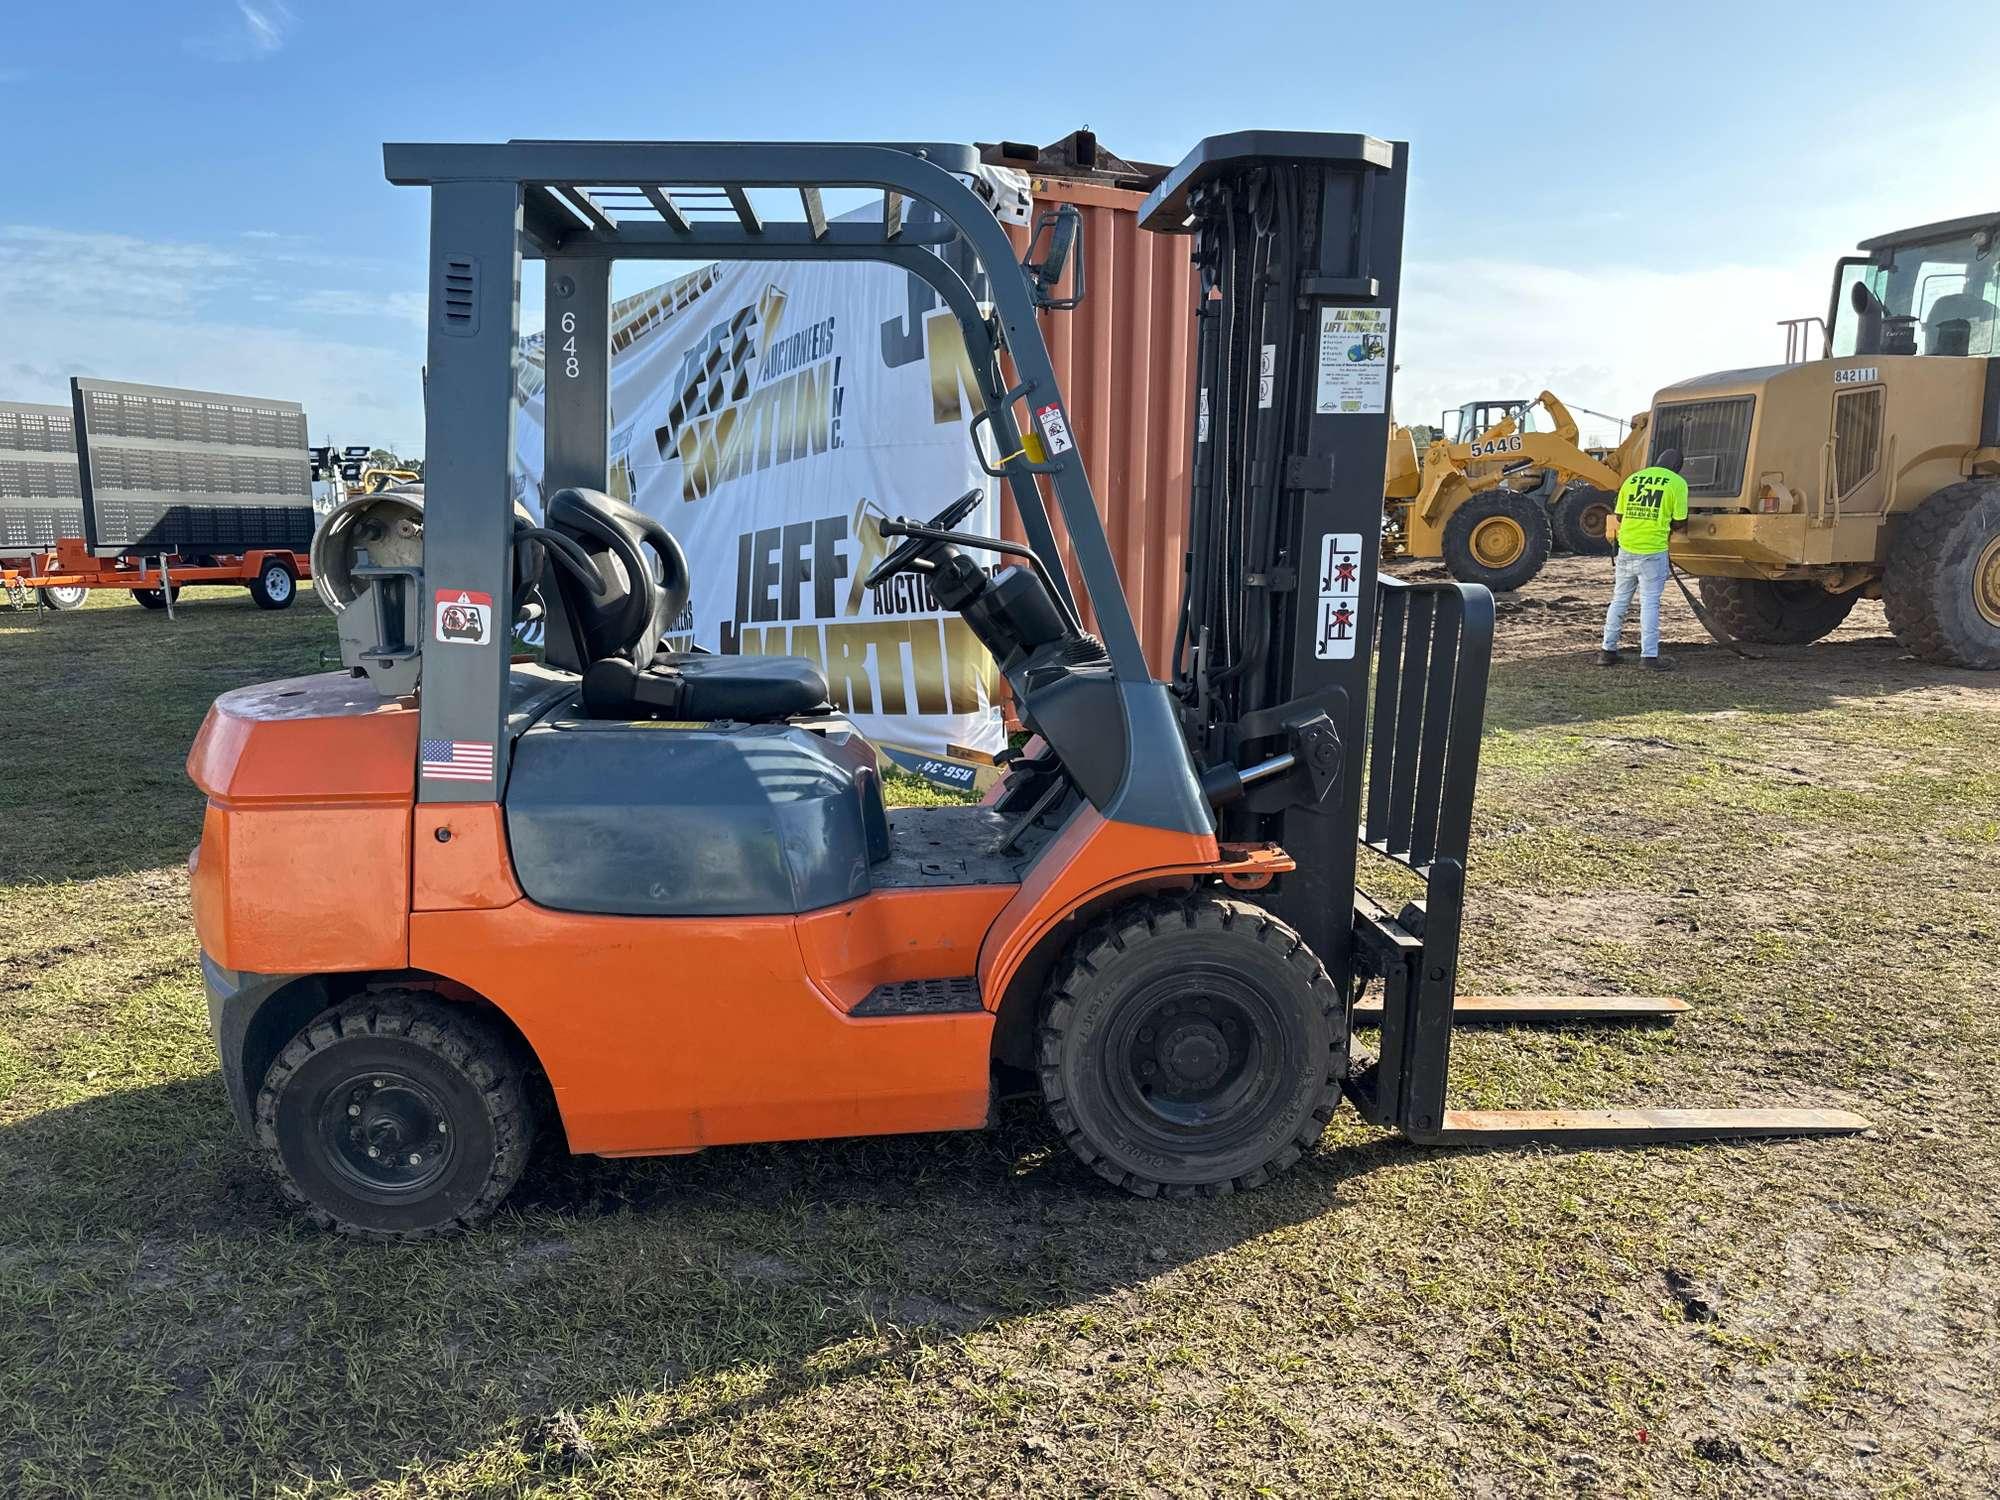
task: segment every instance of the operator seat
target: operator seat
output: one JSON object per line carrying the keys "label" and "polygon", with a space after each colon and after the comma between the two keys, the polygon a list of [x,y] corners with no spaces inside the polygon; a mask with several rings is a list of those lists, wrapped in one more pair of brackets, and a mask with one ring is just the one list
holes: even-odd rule
{"label": "operator seat", "polygon": [[1993,354],[1995,305],[1976,293],[1959,292],[1941,296],[1927,314],[1925,322],[1925,351],[1930,354],[1965,356],[1972,354]]}
{"label": "operator seat", "polygon": [[760,723],[831,711],[825,675],[813,663],[798,657],[663,652],[662,638],[687,605],[690,573],[680,545],[661,524],[634,507],[598,491],[573,488],[558,492],[546,506],[546,526],[578,544],[589,556],[606,590],[598,597],[564,569],[551,569],[545,655],[550,665],[581,672],[583,704],[591,717],[606,719],[672,718]]}

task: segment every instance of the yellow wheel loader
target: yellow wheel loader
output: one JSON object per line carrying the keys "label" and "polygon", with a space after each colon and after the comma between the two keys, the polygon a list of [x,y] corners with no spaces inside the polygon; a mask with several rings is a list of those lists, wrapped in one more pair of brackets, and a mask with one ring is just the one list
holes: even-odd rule
{"label": "yellow wheel loader", "polygon": [[[2000,211],[1920,227],[1864,241],[1836,265],[1819,358],[1706,375],[1662,389],[1652,406],[1652,453],[1679,448],[1690,493],[1690,523],[1670,547],[1674,562],[1696,577],[1712,630],[1735,641],[1804,645],[1838,628],[1860,597],[1880,598],[1897,640],[1921,660],[1963,667],[2000,669],[2000,250]],[[1808,324],[1792,319],[1793,355]]]}
{"label": "yellow wheel loader", "polygon": [[[1644,418],[1635,419],[1635,432],[1605,459],[1581,448],[1575,418],[1555,394],[1545,391],[1532,401],[1481,401],[1445,413],[1443,435],[1425,448],[1420,463],[1407,428],[1395,430],[1385,473],[1386,542],[1392,554],[1416,560],[1441,559],[1454,578],[1500,590],[1519,589],[1537,575],[1558,542],[1568,550],[1585,554],[1609,552],[1604,529],[1618,486],[1643,447]],[[1537,411],[1546,412],[1554,431],[1538,431]]]}

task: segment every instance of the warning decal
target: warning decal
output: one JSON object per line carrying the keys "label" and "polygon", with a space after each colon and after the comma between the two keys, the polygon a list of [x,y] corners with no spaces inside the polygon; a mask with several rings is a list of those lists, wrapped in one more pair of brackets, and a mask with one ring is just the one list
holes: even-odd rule
{"label": "warning decal", "polygon": [[1327,533],[1322,537],[1318,573],[1318,608],[1314,655],[1319,660],[1352,659],[1356,654],[1361,612],[1360,601],[1362,536],[1358,533]]}
{"label": "warning decal", "polygon": [[1051,455],[1059,455],[1071,451],[1074,445],[1062,408],[1058,404],[1052,403],[1036,410],[1035,418],[1044,436]]}
{"label": "warning decal", "polygon": [[1392,310],[1385,307],[1325,307],[1321,309],[1315,412],[1320,415],[1382,414],[1386,412],[1390,372],[1388,350]]}
{"label": "warning decal", "polygon": [[467,590],[439,589],[435,595],[433,638],[439,643],[486,645],[492,640],[492,597],[488,593]]}

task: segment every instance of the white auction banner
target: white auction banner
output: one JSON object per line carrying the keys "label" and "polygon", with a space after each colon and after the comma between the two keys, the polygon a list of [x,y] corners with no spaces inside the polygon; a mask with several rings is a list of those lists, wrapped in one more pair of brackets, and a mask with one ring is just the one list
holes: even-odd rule
{"label": "white auction banner", "polygon": [[[978,465],[970,423],[974,410],[959,327],[924,282],[897,268],[866,262],[716,264],[615,304],[612,319],[610,489],[662,522],[686,551],[692,578],[691,602],[669,641],[676,648],[802,656],[824,668],[834,704],[899,764],[963,788],[1006,742],[990,658],[957,615],[939,609],[921,575],[907,573],[872,591],[861,580],[891,548],[877,528],[884,518],[926,519],[971,488],[986,494],[963,528],[995,535],[998,489]],[[540,515],[546,339],[530,339],[519,373],[518,482],[522,499]]]}

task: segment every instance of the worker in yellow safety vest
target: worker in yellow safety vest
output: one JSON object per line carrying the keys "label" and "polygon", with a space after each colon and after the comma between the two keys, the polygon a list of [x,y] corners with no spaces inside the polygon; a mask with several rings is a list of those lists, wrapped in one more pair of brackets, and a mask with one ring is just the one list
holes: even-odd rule
{"label": "worker in yellow safety vest", "polygon": [[1619,648],[1622,629],[1634,593],[1640,597],[1641,665],[1656,670],[1671,670],[1673,662],[1660,654],[1660,605],[1669,573],[1669,543],[1671,534],[1686,527],[1688,512],[1688,485],[1680,473],[1682,454],[1671,448],[1660,453],[1653,464],[1629,475],[1621,485],[1613,515],[1607,519],[1607,538],[1616,544],[1613,593],[1605,620],[1599,664],[1616,667],[1623,659]]}

